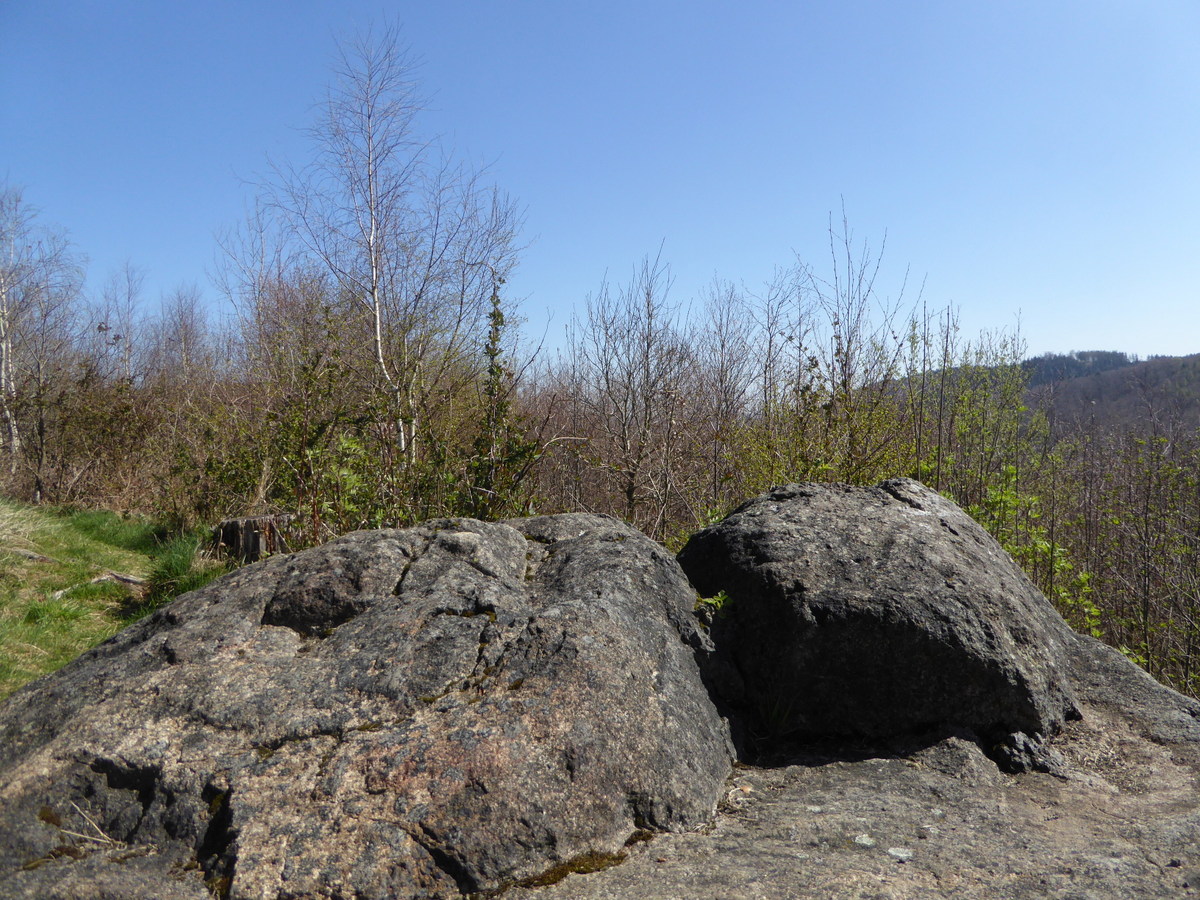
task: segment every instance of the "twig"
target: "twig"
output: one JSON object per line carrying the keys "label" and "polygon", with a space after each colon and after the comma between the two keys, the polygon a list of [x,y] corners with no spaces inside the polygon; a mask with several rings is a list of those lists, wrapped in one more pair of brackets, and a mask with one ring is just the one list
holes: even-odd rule
{"label": "twig", "polygon": [[109,836],[98,826],[94,819],[79,807],[75,802],[71,801],[72,806],[96,832],[98,836],[87,835],[61,828],[62,833],[84,840],[91,841],[108,846],[119,847],[125,847],[124,843]]}
{"label": "twig", "polygon": [[45,562],[56,563],[60,561],[28,549],[9,547],[11,548],[3,548],[3,552],[7,552],[36,562]]}

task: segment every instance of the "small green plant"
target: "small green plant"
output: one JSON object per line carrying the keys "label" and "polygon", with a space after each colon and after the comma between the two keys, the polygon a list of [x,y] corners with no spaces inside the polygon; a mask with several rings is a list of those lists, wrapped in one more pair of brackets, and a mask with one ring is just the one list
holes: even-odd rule
{"label": "small green plant", "polygon": [[56,597],[52,596],[43,602],[27,607],[21,619],[24,624],[32,626],[49,625],[53,623],[69,623],[78,621],[88,615],[90,609],[78,600],[69,596]]}
{"label": "small green plant", "polygon": [[755,720],[750,736],[754,743],[764,748],[788,737],[796,727],[796,704],[794,695],[786,693],[780,689],[771,689],[761,693],[754,701]]}
{"label": "small green plant", "polygon": [[730,597],[726,591],[721,591],[710,597],[698,597],[696,601],[695,608],[695,612],[707,613],[711,616],[715,616],[724,612],[730,602]]}

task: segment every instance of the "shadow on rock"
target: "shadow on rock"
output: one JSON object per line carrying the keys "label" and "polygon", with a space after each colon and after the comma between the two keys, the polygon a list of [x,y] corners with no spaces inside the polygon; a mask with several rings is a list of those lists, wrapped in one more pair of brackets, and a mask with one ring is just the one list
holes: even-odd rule
{"label": "shadow on rock", "polygon": [[810,484],[782,486],[743,505],[722,522],[693,535],[677,559],[702,596],[725,592],[728,598],[710,630],[717,649],[705,666],[706,681],[736,724],[735,736],[743,756],[758,760],[795,757],[805,747],[873,748],[868,752],[886,752],[895,738],[969,733],[1005,771],[1054,770],[1058,761],[1044,745],[1079,709],[1062,667],[1070,629],[1004,550],[957,506],[916,482],[898,479],[873,487]]}

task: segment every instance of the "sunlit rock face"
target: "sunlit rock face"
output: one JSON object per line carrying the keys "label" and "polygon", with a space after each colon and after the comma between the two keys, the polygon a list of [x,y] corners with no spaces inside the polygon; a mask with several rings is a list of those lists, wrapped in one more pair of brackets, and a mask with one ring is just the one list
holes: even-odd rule
{"label": "sunlit rock face", "polygon": [[353,533],[321,547],[248,567],[178,601],[20,693],[2,708],[0,895],[23,897],[437,897],[496,889],[582,858],[617,859],[632,836],[697,827],[710,821],[731,763],[728,735],[701,682],[694,657],[707,646],[692,616],[695,594],[666,550],[613,519],[575,514],[488,524],[470,520],[434,521],[413,529]]}
{"label": "sunlit rock face", "polygon": [[[441,519],[410,529],[355,533],[301,554],[271,558],[182,598],[0,705],[0,897],[45,900],[448,898],[501,896],[508,900],[745,900],[800,897],[1153,898],[1200,895],[1200,704],[1159,685],[1115,650],[1070,631],[1004,552],[957,507],[913,481],[895,480],[874,488],[791,484],[756,498],[690,541],[678,558],[615,519],[579,513],[495,523]],[[724,591],[719,605],[695,601]]]}

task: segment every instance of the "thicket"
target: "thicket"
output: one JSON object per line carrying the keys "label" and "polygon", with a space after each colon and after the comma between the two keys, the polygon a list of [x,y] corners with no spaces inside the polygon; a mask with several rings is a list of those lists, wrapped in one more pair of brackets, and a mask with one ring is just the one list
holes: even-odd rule
{"label": "thicket", "polygon": [[[1122,648],[1155,675],[1189,693],[1200,694],[1200,437],[1162,415],[1136,431],[1055,422],[1051,405],[1030,405],[1030,378],[1047,368],[1028,365],[1018,334],[962,335],[952,309],[932,310],[900,280],[885,290],[880,280],[882,253],[854,239],[845,218],[831,223],[828,261],[791,261],[758,288],[716,279],[699,297],[676,302],[666,262],[648,256],[622,284],[604,284],[581,304],[560,351],[537,355],[520,352],[520,323],[503,290],[518,255],[519,218],[511,201],[416,137],[414,117],[419,104],[393,34],[347,46],[336,86],[314,132],[314,156],[309,166],[276,170],[264,180],[256,213],[222,242],[228,318],[215,323],[195,290],[182,288],[147,315],[135,268],[116,274],[98,298],[83,294],[81,262],[66,239],[41,226],[17,190],[0,192],[0,390],[5,494],[13,498],[145,512],[181,528],[255,514],[294,513],[297,546],[354,529],[456,514],[493,518],[537,512],[591,510],[619,515],[670,546],[773,483],[808,480],[871,483],[900,474],[917,478],[957,500],[997,537],[1073,624]],[[1051,359],[1048,363],[1107,368],[1129,361],[1119,353]]]}

